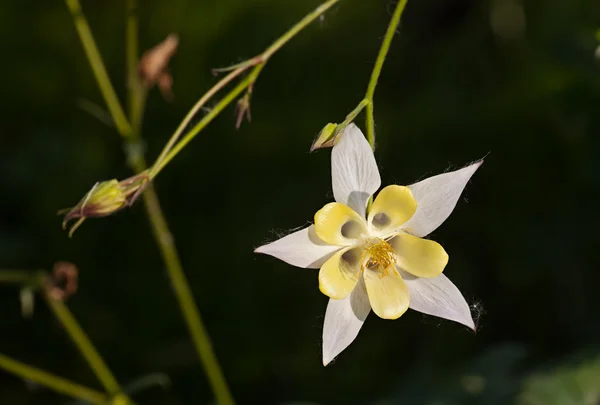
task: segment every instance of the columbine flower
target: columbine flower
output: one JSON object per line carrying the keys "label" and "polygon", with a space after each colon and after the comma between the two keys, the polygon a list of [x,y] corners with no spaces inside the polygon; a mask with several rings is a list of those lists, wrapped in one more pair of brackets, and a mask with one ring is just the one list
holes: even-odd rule
{"label": "columbine flower", "polygon": [[379,189],[381,181],[374,155],[363,134],[354,124],[349,124],[332,151],[332,186],[336,202],[327,204],[314,215],[314,224],[271,243],[257,248],[255,252],[271,255],[295,266],[306,268],[319,268],[319,289],[331,298],[326,311],[323,332],[323,364],[326,365],[350,344],[356,337],[371,309],[380,317],[386,319],[398,319],[408,308],[454,321],[475,329],[469,307],[457,287],[441,274],[448,261],[448,255],[438,243],[423,238],[442,224],[454,208],[467,182],[480,165],[481,161],[459,170],[434,176],[407,187],[394,185],[383,188],[376,197],[367,214],[366,209],[370,197]]}

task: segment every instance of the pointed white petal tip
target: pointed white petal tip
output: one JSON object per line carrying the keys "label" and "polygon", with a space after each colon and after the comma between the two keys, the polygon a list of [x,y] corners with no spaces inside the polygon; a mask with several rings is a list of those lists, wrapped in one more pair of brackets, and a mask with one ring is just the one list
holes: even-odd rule
{"label": "pointed white petal tip", "polygon": [[411,233],[416,236],[423,237],[429,234],[439,227],[448,217],[454,209],[467,184],[472,176],[483,163],[483,158],[469,165],[457,170],[443,173],[425,179],[409,186],[417,203],[417,210],[411,219],[405,223],[404,227],[411,230]]}

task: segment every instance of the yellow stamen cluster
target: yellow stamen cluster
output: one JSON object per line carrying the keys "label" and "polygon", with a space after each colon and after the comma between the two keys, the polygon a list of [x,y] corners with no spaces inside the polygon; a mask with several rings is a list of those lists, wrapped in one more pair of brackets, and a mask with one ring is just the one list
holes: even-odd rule
{"label": "yellow stamen cluster", "polygon": [[386,241],[379,238],[371,238],[366,241],[361,258],[361,269],[364,273],[365,268],[366,269],[379,272],[379,277],[383,277],[387,275],[389,267],[395,264],[396,260],[396,256],[390,244]]}

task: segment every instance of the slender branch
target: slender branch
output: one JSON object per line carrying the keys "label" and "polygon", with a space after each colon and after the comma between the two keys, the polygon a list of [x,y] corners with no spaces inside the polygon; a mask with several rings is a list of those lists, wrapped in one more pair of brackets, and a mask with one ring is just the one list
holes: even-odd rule
{"label": "slender branch", "polygon": [[335,131],[334,136],[343,131],[347,125],[351,123],[362,110],[369,105],[370,102],[366,99],[363,99],[346,117],[344,121],[338,125]]}
{"label": "slender branch", "polygon": [[315,20],[318,18],[334,5],[340,1],[338,0],[330,0],[325,2],[308,14],[278,39],[261,55],[265,62],[275,53],[280,49],[296,35]]}
{"label": "slender branch", "polygon": [[373,100],[375,89],[394,35],[407,2],[407,0],[399,0],[391,20],[389,24],[382,44],[378,54],[374,68],[372,72],[365,97],[369,102],[366,107],[366,122],[367,138],[373,150],[375,146],[374,110],[374,105]]}
{"label": "slender branch", "polygon": [[163,149],[149,173],[149,177],[152,178],[161,170],[157,169],[176,143],[190,122],[197,113],[206,103],[210,99],[234,79],[253,65],[247,64],[237,68],[229,73],[200,98],[184,118],[173,135]]}
{"label": "slender branch", "polygon": [[[188,327],[193,342],[218,404],[223,405],[233,405],[234,401],[216,356],[212,348],[209,335],[204,325],[198,308],[194,300],[191,288],[183,270],[177,249],[164,214],[161,208],[159,198],[152,183],[143,194],[143,199],[157,245],[158,245],[182,313]],[[140,145],[142,121],[147,91],[141,86],[137,72],[138,57],[137,42],[138,28],[135,10],[136,0],[128,0],[127,61],[128,59],[130,110],[130,118],[133,128],[133,142],[126,149],[128,163],[134,172],[140,173],[148,169]],[[176,141],[194,115],[213,94],[201,99],[185,118],[172,139]],[[216,88],[215,93],[220,89]],[[166,145],[165,150],[170,146]]]}
{"label": "slender branch", "polygon": [[65,304],[61,300],[56,300],[45,293],[43,295],[50,308],[61,323],[81,353],[111,397],[117,395],[121,394],[122,390],[117,381],[100,356],[89,339]]}
{"label": "slender branch", "polygon": [[13,270],[9,269],[5,270],[0,270],[0,283],[6,283],[29,284],[33,284],[40,280],[39,274],[34,272],[21,270]]}
{"label": "slender branch", "polygon": [[4,355],[0,354],[0,368],[1,368],[11,373],[49,388],[53,390],[71,397],[81,399],[97,405],[105,405],[109,403],[108,399],[105,395],[101,393],[63,378],[59,377],[47,372],[10,358]]}
{"label": "slender branch", "polygon": [[164,158],[153,167],[152,171],[154,177],[201,131],[216,117],[251,84],[255,81],[263,65],[258,65],[253,69],[251,73],[212,108],[210,112],[206,115],[182,138],[180,142],[175,145]]}
{"label": "slender branch", "polygon": [[[260,55],[245,62],[235,65],[233,71],[214,86],[199,100],[172,136],[151,169],[150,177],[153,178],[205,127],[226,107],[240,94],[247,88],[253,85],[264,66],[272,56],[296,35],[340,0],[329,0],[318,7],[308,14],[280,37]],[[193,129],[189,131],[183,139],[175,146],[176,141],[191,119],[200,108],[221,89],[234,78],[253,66],[255,66],[251,73],[222,99]],[[226,71],[231,69],[225,68],[216,71]]]}
{"label": "slender branch", "polygon": [[71,14],[81,41],[99,87],[118,130],[121,135],[127,138],[131,135],[132,130],[108,76],[106,69],[101,57],[87,21],[82,12],[79,0],[66,0],[67,6]]}
{"label": "slender branch", "polygon": [[[169,277],[183,315],[191,335],[196,350],[198,354],[215,396],[218,405],[231,405],[235,403],[211,344],[210,338],[202,319],[200,312],[195,302],[191,288],[183,269],[173,238],[161,208],[159,200],[152,183],[144,193],[143,198],[155,239],[159,247]],[[138,160],[134,170],[139,172],[146,167],[145,162]]]}

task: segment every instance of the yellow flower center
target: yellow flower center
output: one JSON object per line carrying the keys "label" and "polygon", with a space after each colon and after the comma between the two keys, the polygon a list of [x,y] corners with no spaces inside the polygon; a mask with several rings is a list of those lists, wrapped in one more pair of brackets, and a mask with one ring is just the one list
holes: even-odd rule
{"label": "yellow flower center", "polygon": [[361,269],[364,273],[365,268],[366,269],[379,272],[379,277],[383,277],[387,275],[389,267],[396,263],[396,256],[390,244],[386,241],[379,238],[369,238],[366,242],[361,258]]}

